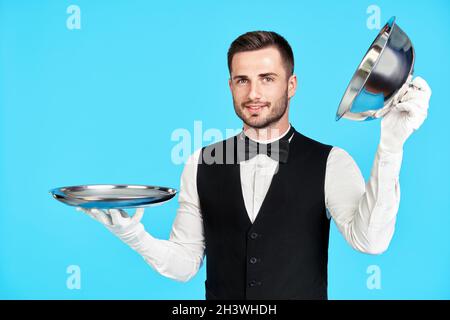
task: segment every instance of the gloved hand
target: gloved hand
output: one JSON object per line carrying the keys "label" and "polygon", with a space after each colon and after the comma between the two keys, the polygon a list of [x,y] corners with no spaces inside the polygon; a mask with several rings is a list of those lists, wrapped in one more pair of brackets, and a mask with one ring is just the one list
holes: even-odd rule
{"label": "gloved hand", "polygon": [[136,237],[140,234],[145,231],[142,223],[140,222],[143,216],[144,212],[144,208],[140,208],[136,209],[135,214],[131,218],[124,210],[118,209],[110,209],[105,211],[98,209],[85,209],[78,206],[76,210],[85,212],[87,214],[92,218],[97,221],[101,223],[110,231],[117,236],[123,241],[128,243],[131,239]]}
{"label": "gloved hand", "polygon": [[432,91],[424,79],[420,77],[416,77],[411,81],[412,75],[393,98],[389,104],[375,114],[377,118],[382,117],[381,124],[380,149],[393,153],[402,152],[404,143],[412,133],[420,127],[426,118],[428,113],[429,101]]}

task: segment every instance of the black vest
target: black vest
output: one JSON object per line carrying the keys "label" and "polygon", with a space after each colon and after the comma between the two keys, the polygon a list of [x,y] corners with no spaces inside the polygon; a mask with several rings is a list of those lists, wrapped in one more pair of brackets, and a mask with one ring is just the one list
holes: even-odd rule
{"label": "black vest", "polygon": [[[280,163],[260,210],[253,224],[251,222],[246,211],[242,193],[240,177],[240,166],[236,159],[236,149],[225,148],[237,144],[238,135],[203,148],[199,160],[197,178],[197,186],[203,220],[206,250],[207,279],[205,283],[207,300],[214,299],[327,299],[327,272],[329,229],[330,222],[326,214],[324,188],[326,165],[331,146],[322,144],[305,136],[294,130],[294,135],[289,145],[289,155],[287,163]],[[204,156],[218,153],[223,151],[223,156],[230,164],[223,162],[210,164],[210,160],[205,161]]]}

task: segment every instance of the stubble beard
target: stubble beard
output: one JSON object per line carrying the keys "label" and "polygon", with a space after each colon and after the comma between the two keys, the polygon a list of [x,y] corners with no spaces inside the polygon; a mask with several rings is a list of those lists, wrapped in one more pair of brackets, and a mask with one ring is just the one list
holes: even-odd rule
{"label": "stubble beard", "polygon": [[277,100],[273,104],[269,102],[264,108],[268,108],[269,112],[267,115],[263,116],[261,114],[255,115],[249,115],[245,113],[246,105],[251,103],[251,101],[246,101],[240,104],[240,105],[233,99],[234,108],[237,115],[247,126],[256,129],[268,128],[273,124],[277,122],[284,116],[287,111],[288,103],[288,91],[286,90],[284,94]]}

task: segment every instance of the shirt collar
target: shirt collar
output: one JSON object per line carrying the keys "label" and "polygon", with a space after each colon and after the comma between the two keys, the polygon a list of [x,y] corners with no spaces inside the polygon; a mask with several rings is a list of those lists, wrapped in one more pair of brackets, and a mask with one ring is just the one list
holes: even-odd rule
{"label": "shirt collar", "polygon": [[[265,144],[271,143],[278,140],[283,138],[284,137],[290,132],[292,126],[289,122],[289,126],[287,129],[283,134],[278,137],[271,139],[265,140],[261,140],[253,139],[247,136],[243,129],[239,136],[241,138],[239,139],[244,139],[244,137],[246,137],[251,140],[258,143]],[[288,139],[289,141],[290,142],[293,137],[293,132]]]}

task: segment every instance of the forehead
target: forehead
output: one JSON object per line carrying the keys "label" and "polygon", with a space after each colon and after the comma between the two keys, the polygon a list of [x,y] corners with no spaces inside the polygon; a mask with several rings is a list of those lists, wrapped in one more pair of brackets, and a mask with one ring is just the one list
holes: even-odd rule
{"label": "forehead", "polygon": [[264,73],[270,72],[274,72],[280,74],[285,72],[283,66],[283,62],[280,54],[278,50],[274,47],[270,47],[262,49],[256,50],[236,53],[233,57],[231,65],[232,67],[232,75],[248,75]]}

